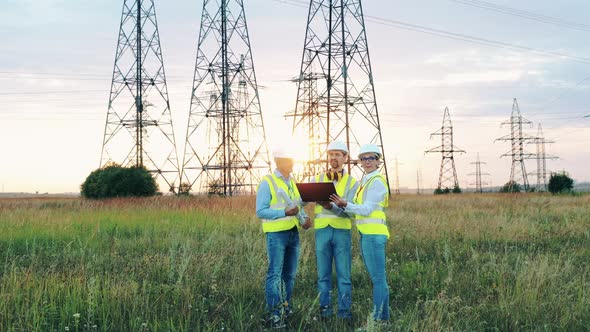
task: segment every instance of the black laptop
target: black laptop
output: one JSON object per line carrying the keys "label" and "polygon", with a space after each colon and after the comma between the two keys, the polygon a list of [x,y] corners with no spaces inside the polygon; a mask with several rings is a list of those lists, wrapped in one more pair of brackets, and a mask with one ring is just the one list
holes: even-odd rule
{"label": "black laptop", "polygon": [[337,194],[333,183],[329,182],[321,183],[296,183],[297,188],[300,194],[302,201],[307,202],[311,202],[330,201],[330,195]]}

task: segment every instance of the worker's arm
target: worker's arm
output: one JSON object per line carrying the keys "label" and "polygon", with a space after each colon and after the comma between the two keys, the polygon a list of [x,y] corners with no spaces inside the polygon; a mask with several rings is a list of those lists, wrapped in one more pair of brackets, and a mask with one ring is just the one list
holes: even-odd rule
{"label": "worker's arm", "polygon": [[[355,217],[351,213],[347,213],[344,208],[341,208],[333,202],[330,202],[331,206],[332,206],[331,211],[333,212],[340,217],[347,218],[351,218]],[[359,182],[356,182],[352,187],[347,193],[347,194],[344,198],[347,202],[351,202],[353,201],[359,186]]]}
{"label": "worker's arm", "polygon": [[347,199],[347,203],[345,208],[345,212],[352,213],[363,216],[368,216],[380,206],[379,204],[383,201],[387,194],[387,189],[382,181],[372,181],[370,185],[366,190],[366,194],[365,199],[363,204],[357,204],[351,203]]}

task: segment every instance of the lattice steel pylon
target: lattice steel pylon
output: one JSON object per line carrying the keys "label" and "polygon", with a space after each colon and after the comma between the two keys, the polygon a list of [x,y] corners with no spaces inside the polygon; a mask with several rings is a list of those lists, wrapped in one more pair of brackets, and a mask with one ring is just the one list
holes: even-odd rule
{"label": "lattice steel pylon", "polygon": [[124,0],[116,53],[102,148],[100,166],[102,167],[112,162],[127,166],[145,166],[154,176],[161,189],[165,185],[170,192],[176,192],[176,183],[180,172],[179,168],[169,100],[155,9],[154,0]]}
{"label": "lattice steel pylon", "polygon": [[525,152],[524,145],[527,141],[535,138],[523,133],[522,124],[528,124],[532,125],[532,122],[522,117],[516,97],[514,98],[510,120],[504,122],[500,125],[510,125],[511,130],[510,134],[497,139],[496,140],[511,142],[511,150],[500,157],[511,156],[512,162],[509,184],[509,191],[512,192],[514,184],[522,184],[522,188],[527,192],[529,189],[529,184],[524,160],[535,155]]}
{"label": "lattice steel pylon", "polygon": [[421,188],[423,187],[422,182],[422,172],[421,168],[418,168],[417,171],[417,194],[420,195],[421,193]]}
{"label": "lattice steel pylon", "polygon": [[[322,138],[322,132],[326,130],[322,128],[319,112],[319,104],[318,81],[325,81],[327,76],[324,74],[315,72],[311,69],[310,72],[290,80],[298,85],[298,89],[302,89],[305,93],[299,96],[298,102],[300,102],[307,107],[301,110],[300,116],[302,121],[298,123],[299,137],[307,137],[308,152],[307,159],[304,163],[301,174],[295,174],[302,179],[308,179],[320,173],[323,168],[321,160],[323,154],[326,147]],[[287,113],[286,117],[294,116],[294,113]]]}
{"label": "lattice steel pylon", "polygon": [[[435,132],[431,134],[430,138],[436,135],[441,135],[441,145],[437,147],[425,151],[425,153],[433,153],[440,152],[442,156],[441,164],[439,174],[438,189],[443,189],[447,188],[452,190],[459,187],[454,159],[454,153],[465,153],[465,151],[454,146],[453,139],[453,128],[448,107],[445,107],[442,124],[441,128]],[[449,188],[449,184],[453,186]]]}
{"label": "lattice steel pylon", "polygon": [[399,173],[399,165],[397,155],[395,158],[395,194],[399,195],[400,193]]}
{"label": "lattice steel pylon", "polygon": [[[300,71],[296,81],[298,85],[297,99],[294,111],[287,113],[286,117],[293,117],[293,136],[307,139],[309,154],[305,169],[303,176],[316,174],[328,168],[326,149],[329,142],[338,140],[345,142],[351,154],[346,166],[348,171],[359,177],[362,172],[356,154],[361,144],[372,143],[380,146],[384,154],[382,161],[386,163],[377,106],[362,8],[360,0],[311,0],[310,3]],[[389,183],[386,165],[382,165],[386,178]]]}
{"label": "lattice steel pylon", "polygon": [[475,173],[473,173],[467,174],[471,176],[475,175],[476,177],[475,183],[476,188],[475,192],[478,193],[483,193],[483,186],[489,184],[486,182],[482,181],[482,176],[485,175],[491,175],[488,173],[482,173],[481,168],[482,163],[483,164],[487,164],[485,162],[481,162],[480,159],[479,153],[477,153],[477,158],[475,162],[471,162],[470,164],[474,164],[476,169]]}
{"label": "lattice steel pylon", "polygon": [[204,0],[196,60],[182,171],[183,191],[189,191],[230,196],[242,194],[253,194],[263,175],[270,172],[270,164],[254,66],[244,8],[242,0],[226,0],[214,1]]}
{"label": "lattice steel pylon", "polygon": [[547,171],[546,162],[547,159],[558,159],[558,157],[553,155],[547,155],[546,153],[545,144],[556,143],[553,141],[549,141],[544,138],[543,130],[541,124],[538,124],[538,129],[537,136],[531,139],[528,143],[536,145],[536,154],[533,156],[526,159],[536,159],[537,167],[537,171],[529,173],[529,175],[536,175],[537,179],[536,187],[536,191],[547,191],[547,174],[551,173]]}

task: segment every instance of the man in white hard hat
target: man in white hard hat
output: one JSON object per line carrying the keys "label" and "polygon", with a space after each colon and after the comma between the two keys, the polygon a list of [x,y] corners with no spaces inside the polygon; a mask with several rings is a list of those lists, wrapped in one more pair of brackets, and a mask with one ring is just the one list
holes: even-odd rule
{"label": "man in white hard hat", "polygon": [[[337,317],[345,319],[351,319],[352,286],[351,279],[351,230],[352,226],[351,217],[335,204],[331,202],[318,202],[315,207],[315,216],[314,220],[316,251],[320,312],[321,318],[327,318],[333,315],[333,311],[331,303],[332,281],[332,267],[333,261],[336,270],[338,295],[337,300],[338,306]],[[311,182],[333,182],[339,196],[352,200],[358,187],[357,181],[349,174],[343,168],[348,158],[348,149],[345,143],[337,140],[328,144],[327,155],[330,167],[328,171],[317,175],[313,178]]]}
{"label": "man in white hard hat", "polygon": [[385,209],[388,205],[389,192],[386,180],[379,172],[382,155],[381,149],[373,144],[365,144],[361,148],[358,156],[365,174],[362,179],[361,184],[352,201],[342,198],[337,195],[332,195],[331,199],[333,203],[344,209],[344,212],[355,214],[355,223],[360,234],[360,247],[363,260],[373,285],[373,321],[389,321],[389,290],[386,278],[386,265],[385,249],[387,240],[390,235],[387,227]]}
{"label": "man in white hard hat", "polygon": [[288,150],[278,149],[273,154],[276,167],[273,173],[264,177],[257,189],[256,204],[256,216],[261,219],[263,231],[266,235],[268,266],[265,287],[266,306],[269,313],[269,324],[274,328],[285,328],[285,319],[292,311],[291,297],[297,269],[300,245],[298,229],[302,227],[307,230],[311,225],[310,219],[302,209],[300,196],[294,180],[291,176],[294,162],[293,156]]}

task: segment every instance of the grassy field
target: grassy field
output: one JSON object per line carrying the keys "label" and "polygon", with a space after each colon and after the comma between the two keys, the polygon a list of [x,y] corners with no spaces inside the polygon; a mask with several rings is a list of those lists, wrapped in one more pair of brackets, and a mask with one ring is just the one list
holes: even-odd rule
{"label": "grassy field", "polygon": [[[184,198],[161,197],[148,199],[121,199],[90,202],[82,199],[1,199],[0,207],[0,331],[263,331],[264,297],[263,287],[266,265],[265,239],[254,213],[254,198]],[[391,297],[392,323],[388,330],[440,331],[500,330],[577,331],[590,330],[590,196],[508,195],[493,194],[485,195],[464,194],[448,196],[394,195],[387,215],[392,236],[387,248],[387,266]],[[353,328],[336,321],[317,321],[316,274],[313,231],[301,232],[302,246],[298,277],[294,296],[296,315],[290,322],[290,329],[305,331],[351,330],[366,324],[371,304],[370,282],[359,255],[357,233],[353,243]]]}

